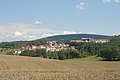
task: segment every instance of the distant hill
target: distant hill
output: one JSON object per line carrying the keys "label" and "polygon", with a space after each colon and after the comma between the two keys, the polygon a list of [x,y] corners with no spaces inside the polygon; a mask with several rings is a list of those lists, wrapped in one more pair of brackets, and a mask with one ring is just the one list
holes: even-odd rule
{"label": "distant hill", "polygon": [[74,39],[87,38],[96,38],[94,39],[107,38],[111,36],[102,35],[92,34],[71,34],[67,35],[60,35],[52,36],[44,38],[41,39],[48,40],[63,40],[70,39]]}

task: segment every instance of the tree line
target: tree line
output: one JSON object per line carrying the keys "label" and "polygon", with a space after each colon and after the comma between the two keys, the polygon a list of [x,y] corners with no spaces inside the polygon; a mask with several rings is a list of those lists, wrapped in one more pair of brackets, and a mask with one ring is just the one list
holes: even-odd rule
{"label": "tree line", "polygon": [[[82,58],[82,57],[87,57],[87,56],[90,56],[90,54],[86,52],[86,53],[84,52],[84,53],[79,52],[78,50],[68,49],[67,50],[62,50],[57,52],[46,52],[46,50],[41,50],[41,49],[38,49],[38,50],[26,50],[22,52],[20,55],[22,56],[30,56],[30,57],[43,57],[43,58],[49,58],[49,59],[59,59],[59,60],[64,60],[64,59],[72,59],[72,58]],[[86,55],[85,54],[86,54]]]}

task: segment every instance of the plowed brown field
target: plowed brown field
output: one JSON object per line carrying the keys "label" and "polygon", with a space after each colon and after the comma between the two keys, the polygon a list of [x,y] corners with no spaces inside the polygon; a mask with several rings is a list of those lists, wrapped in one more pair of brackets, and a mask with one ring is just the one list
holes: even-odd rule
{"label": "plowed brown field", "polygon": [[26,57],[18,56],[0,55],[0,80],[120,80],[120,62],[112,62],[94,61],[80,61],[74,60],[76,61],[68,60],[61,61],[57,60],[53,60],[38,58]]}

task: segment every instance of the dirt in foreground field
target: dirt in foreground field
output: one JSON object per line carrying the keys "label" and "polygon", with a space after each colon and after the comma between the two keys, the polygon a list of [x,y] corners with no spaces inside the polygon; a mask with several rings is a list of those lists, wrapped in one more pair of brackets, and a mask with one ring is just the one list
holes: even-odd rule
{"label": "dirt in foreground field", "polygon": [[0,80],[120,80],[120,62],[111,62],[93,61],[65,61],[53,60],[38,58],[22,57],[16,56],[0,55]]}

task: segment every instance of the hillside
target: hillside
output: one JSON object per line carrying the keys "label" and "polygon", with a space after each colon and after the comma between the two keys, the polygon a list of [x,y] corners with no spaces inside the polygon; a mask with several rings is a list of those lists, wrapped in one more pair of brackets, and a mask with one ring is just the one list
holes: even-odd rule
{"label": "hillside", "polygon": [[24,57],[20,56],[16,56],[0,55],[0,80],[120,80],[120,63],[118,62],[110,62],[92,61],[88,61],[70,60],[61,61],[57,60],[52,60],[40,58]]}
{"label": "hillside", "polygon": [[42,39],[47,40],[60,40],[71,39],[75,39],[86,38],[90,38],[88,37],[92,38],[96,38],[94,39],[98,38],[96,39],[103,38],[107,38],[111,36],[102,35],[92,34],[70,34],[68,35],[62,35],[52,36],[44,38]]}

